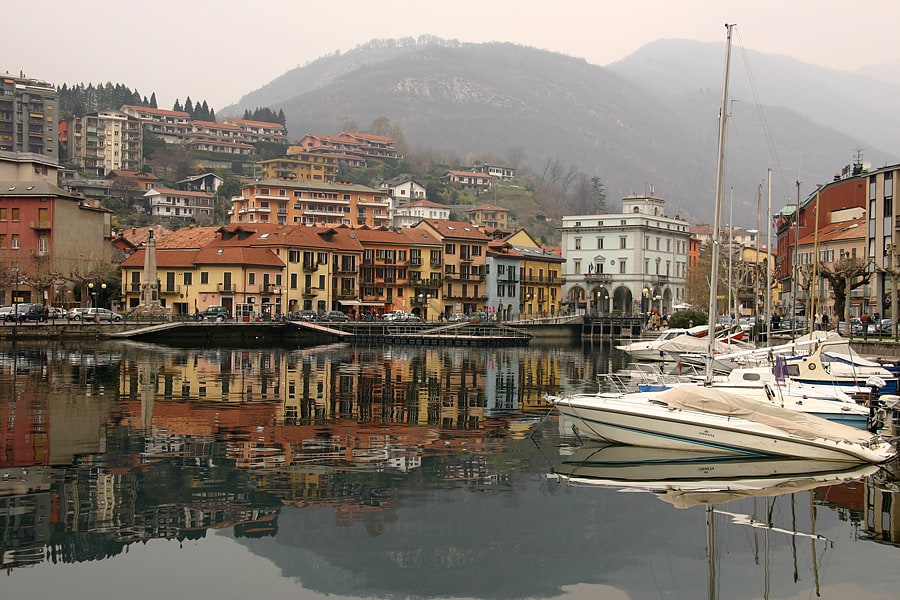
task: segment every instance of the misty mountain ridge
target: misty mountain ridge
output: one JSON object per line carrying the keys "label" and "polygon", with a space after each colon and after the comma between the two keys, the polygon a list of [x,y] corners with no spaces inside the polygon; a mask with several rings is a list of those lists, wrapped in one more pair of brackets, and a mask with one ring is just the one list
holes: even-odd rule
{"label": "misty mountain ridge", "polygon": [[[462,159],[523,155],[522,163],[537,174],[552,159],[600,177],[607,188],[609,209],[617,210],[619,197],[652,189],[667,201],[667,212],[698,221],[712,221],[718,116],[725,45],[673,40],[655,42],[609,67],[594,66],[582,59],[507,43],[468,44],[429,38],[376,41],[345,53],[328,56],[291,71],[219,113],[235,114],[260,105],[284,111],[292,140],[310,132],[336,134],[350,121],[364,127],[382,115],[401,129],[410,152],[426,150]],[[896,162],[897,122],[889,117],[897,87],[857,73],[845,73],[807,65],[793,59],[734,49],[732,56],[731,99],[725,185],[734,195],[733,223],[756,227],[759,185],[766,177],[766,168],[773,168],[773,209],[796,200],[795,180],[802,180],[802,197],[854,159],[857,150],[876,167]],[[547,215],[557,216],[555,207],[546,207]]]}

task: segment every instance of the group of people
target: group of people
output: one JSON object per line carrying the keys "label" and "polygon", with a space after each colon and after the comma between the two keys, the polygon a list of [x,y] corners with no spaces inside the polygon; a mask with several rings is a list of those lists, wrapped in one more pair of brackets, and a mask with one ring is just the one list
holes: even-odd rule
{"label": "group of people", "polygon": [[648,316],[646,325],[646,329],[655,331],[660,329],[662,327],[668,327],[668,318],[666,315],[662,315],[655,311]]}

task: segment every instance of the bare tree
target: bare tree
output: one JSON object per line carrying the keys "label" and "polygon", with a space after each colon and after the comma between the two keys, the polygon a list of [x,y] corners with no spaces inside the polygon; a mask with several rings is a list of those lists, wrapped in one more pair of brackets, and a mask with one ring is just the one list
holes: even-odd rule
{"label": "bare tree", "polygon": [[[869,262],[860,258],[844,258],[830,264],[826,263],[819,263],[817,271],[819,276],[830,282],[835,298],[835,312],[842,316],[841,320],[848,322],[850,317],[848,300],[853,289],[863,286],[869,283],[872,273]],[[812,282],[808,276],[807,281]]]}

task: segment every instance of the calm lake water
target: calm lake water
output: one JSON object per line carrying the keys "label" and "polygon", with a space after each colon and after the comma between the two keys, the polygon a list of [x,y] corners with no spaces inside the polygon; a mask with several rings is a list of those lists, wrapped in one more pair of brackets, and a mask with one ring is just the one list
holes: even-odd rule
{"label": "calm lake water", "polygon": [[835,471],[820,465],[758,462],[624,468],[612,465],[642,457],[635,449],[581,447],[545,404],[544,395],[596,389],[596,374],[621,370],[628,358],[606,346],[475,349],[321,347],[310,349],[186,350],[131,344],[21,345],[0,350],[0,548],[3,598],[266,598],[817,598],[896,598],[900,593],[896,468]]}

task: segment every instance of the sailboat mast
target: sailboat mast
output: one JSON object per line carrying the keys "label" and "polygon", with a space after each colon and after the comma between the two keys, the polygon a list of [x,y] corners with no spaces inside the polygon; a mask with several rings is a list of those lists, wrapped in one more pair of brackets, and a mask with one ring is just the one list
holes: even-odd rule
{"label": "sailboat mast", "polygon": [[766,337],[768,347],[771,348],[772,344],[772,305],[772,263],[771,259],[772,205],[771,197],[772,187],[772,176],[771,167],[767,171],[767,193],[768,203],[766,217],[767,238],[766,243],[767,254],[766,257],[766,295],[765,299]]}
{"label": "sailboat mast", "polygon": [[720,109],[715,204],[714,221],[712,235],[708,340],[708,352],[706,374],[707,384],[712,380],[712,371],[713,352],[715,345],[715,330],[718,318],[717,302],[718,274],[718,269],[721,239],[721,208],[724,190],[727,108],[729,84],[730,62],[733,24],[726,24],[726,54],[722,100]]}

